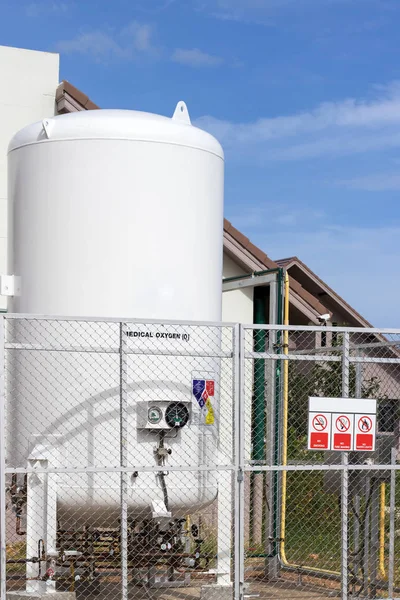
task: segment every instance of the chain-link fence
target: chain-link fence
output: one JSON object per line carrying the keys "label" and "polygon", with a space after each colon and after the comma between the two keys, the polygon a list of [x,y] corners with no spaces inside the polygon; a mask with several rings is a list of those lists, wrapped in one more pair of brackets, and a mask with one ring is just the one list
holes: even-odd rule
{"label": "chain-link fence", "polygon": [[212,585],[228,584],[234,579],[231,555],[233,524],[233,426],[234,395],[233,356],[233,327],[175,324],[8,318],[4,319],[5,377],[5,416],[6,494],[5,570],[7,593],[25,590],[33,594],[61,591],[105,598],[139,598],[167,594],[170,598],[210,592]]}
{"label": "chain-link fence", "polygon": [[[246,506],[244,531],[245,555],[244,581],[257,593],[265,593],[272,588],[275,596],[342,597],[392,598],[400,594],[400,563],[398,557],[398,484],[396,480],[400,394],[400,335],[371,330],[316,327],[295,328],[244,326],[243,372],[244,376],[244,501]],[[375,451],[341,451],[308,449],[309,398],[332,398],[339,407],[342,398],[376,399],[378,408]],[[350,422],[345,417],[340,426],[346,430]]]}
{"label": "chain-link fence", "polygon": [[[0,348],[3,371],[0,411],[0,490],[1,584],[2,600],[26,594],[35,596],[59,591],[90,599],[193,598],[326,598],[330,597],[393,598],[400,595],[400,494],[397,459],[400,411],[400,332],[317,327],[245,326],[240,325],[28,318],[8,315],[0,321]],[[373,451],[308,450],[309,398],[377,400],[377,441]]]}

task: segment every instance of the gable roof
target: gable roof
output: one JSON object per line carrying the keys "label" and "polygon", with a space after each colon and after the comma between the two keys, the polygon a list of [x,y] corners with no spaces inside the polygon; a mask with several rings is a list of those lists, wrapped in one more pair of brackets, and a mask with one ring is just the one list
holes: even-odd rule
{"label": "gable roof", "polygon": [[67,81],[63,80],[59,85],[56,91],[56,100],[57,110],[60,114],[84,110],[93,110],[101,108],[90,100],[88,96],[82,92],[77,88]]}
{"label": "gable roof", "polygon": [[[329,303],[333,305],[333,307],[348,315],[349,320],[354,320],[357,326],[361,325],[363,327],[373,327],[369,322],[328,285],[304,263],[298,258],[298,257],[294,256],[289,258],[279,259],[274,262],[289,272],[295,267],[301,271],[312,285],[320,290],[321,295],[328,295],[330,299]],[[307,289],[308,285],[304,284]]]}
{"label": "gable roof", "polygon": [[[246,268],[250,271],[269,269],[276,269],[280,267],[278,263],[269,258],[268,255],[255,245],[243,234],[232,225],[228,220],[224,219],[224,248],[234,259],[242,259],[242,266]],[[291,296],[291,302],[304,312],[304,308],[308,308],[308,315],[310,319],[318,323],[318,316],[330,311],[314,295],[309,292],[294,278],[289,275],[289,279]],[[244,251],[240,257],[240,248]],[[247,257],[247,262],[243,259]]]}

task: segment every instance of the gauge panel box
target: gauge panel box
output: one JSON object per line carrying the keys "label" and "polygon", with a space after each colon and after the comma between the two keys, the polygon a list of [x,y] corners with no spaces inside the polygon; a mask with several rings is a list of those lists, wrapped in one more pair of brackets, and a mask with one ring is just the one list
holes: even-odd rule
{"label": "gauge panel box", "polygon": [[139,401],[137,404],[137,428],[149,430],[169,430],[175,427],[181,428],[190,423],[192,415],[192,405],[191,401],[184,402],[164,401]]}

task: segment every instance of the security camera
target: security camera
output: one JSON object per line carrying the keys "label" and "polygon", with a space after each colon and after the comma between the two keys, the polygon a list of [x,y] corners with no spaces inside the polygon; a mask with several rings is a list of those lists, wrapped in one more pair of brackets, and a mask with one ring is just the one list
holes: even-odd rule
{"label": "security camera", "polygon": [[325,321],[325,322],[329,320],[330,320],[331,316],[330,314],[323,314],[325,315],[320,315],[318,318],[318,320],[322,322]]}

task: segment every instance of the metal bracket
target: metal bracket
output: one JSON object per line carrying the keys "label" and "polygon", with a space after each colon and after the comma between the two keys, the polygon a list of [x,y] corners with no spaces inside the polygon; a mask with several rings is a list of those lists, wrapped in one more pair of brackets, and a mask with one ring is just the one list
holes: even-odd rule
{"label": "metal bracket", "polygon": [[222,291],[224,292],[251,287],[256,287],[266,285],[271,283],[276,280],[276,273],[265,274],[267,275],[246,277],[245,278],[232,281],[222,281]]}
{"label": "metal bracket", "polygon": [[17,276],[11,275],[0,275],[0,295],[10,297],[15,296],[19,296],[21,293],[21,278]]}

